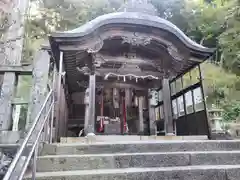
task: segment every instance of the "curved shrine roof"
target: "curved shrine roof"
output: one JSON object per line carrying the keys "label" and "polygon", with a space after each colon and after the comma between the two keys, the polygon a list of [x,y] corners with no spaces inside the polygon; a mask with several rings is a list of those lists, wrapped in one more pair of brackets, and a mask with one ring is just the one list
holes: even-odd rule
{"label": "curved shrine roof", "polygon": [[[98,59],[100,64],[98,70],[102,77],[106,76],[107,72],[115,74],[123,75],[130,72],[144,76],[153,75],[161,79],[164,73],[172,72],[171,77],[175,77],[189,70],[209,57],[213,55],[215,49],[205,47],[195,42],[185,35],[180,29],[170,22],[157,16],[154,7],[145,0],[131,0],[124,6],[120,10],[125,12],[120,12],[112,13],[100,16],[93,20],[73,30],[53,33],[50,37],[51,48],[57,62],[59,61],[60,50],[64,52],[64,63],[69,85],[69,90],[73,92],[78,90],[78,86],[77,82],[83,79],[87,81],[87,77],[80,73],[81,69],[90,61],[89,54],[93,54],[98,55]],[[127,57],[123,54],[132,53],[132,49],[137,56],[134,57],[131,55]]]}
{"label": "curved shrine roof", "polygon": [[164,30],[169,32],[178,37],[187,47],[192,49],[195,50],[207,53],[212,53],[216,50],[214,49],[205,47],[199,44],[192,40],[187,36],[176,26],[170,22],[160,17],[142,13],[138,12],[115,12],[117,13],[112,13],[100,16],[93,20],[88,22],[85,24],[75,29],[69,31],[57,32],[53,33],[50,37],[57,38],[70,38],[83,37],[88,35],[92,33],[99,28],[105,25],[116,24],[130,24],[138,26],[147,26],[150,28],[156,28]]}

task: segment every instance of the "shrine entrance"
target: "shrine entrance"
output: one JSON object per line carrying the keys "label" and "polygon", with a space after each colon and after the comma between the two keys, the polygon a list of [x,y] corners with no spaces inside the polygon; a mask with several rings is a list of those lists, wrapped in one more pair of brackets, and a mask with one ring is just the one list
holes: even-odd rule
{"label": "shrine entrance", "polygon": [[[201,75],[199,65],[214,54],[214,50],[202,46],[194,42],[173,24],[157,16],[155,8],[145,1],[141,3],[134,1],[126,4],[119,12],[107,14],[99,17],[74,30],[54,33],[50,36],[51,52],[56,63],[60,75],[58,88],[63,88],[67,103],[68,115],[67,127],[73,136],[92,134],[105,135],[121,135],[125,134],[132,135],[210,135],[203,92]],[[56,125],[59,137],[63,136],[60,129],[65,127],[59,121]],[[191,73],[197,69],[198,77]]]}
{"label": "shrine entrance", "polygon": [[125,134],[132,135],[149,135],[149,127],[145,127],[149,122],[147,110],[147,100],[148,102],[147,92],[142,91],[130,88],[129,89],[115,88],[102,89],[97,93],[96,114],[97,117],[96,122],[96,133],[100,135],[121,135]]}

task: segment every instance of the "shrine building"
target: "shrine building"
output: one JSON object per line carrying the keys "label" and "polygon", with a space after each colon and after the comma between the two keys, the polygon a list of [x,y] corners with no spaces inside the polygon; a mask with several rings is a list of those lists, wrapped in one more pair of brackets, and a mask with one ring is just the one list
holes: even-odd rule
{"label": "shrine building", "polygon": [[174,135],[179,136],[206,135],[210,138],[210,129],[208,121],[201,74],[200,64],[212,56],[215,50],[198,44],[185,35],[180,29],[170,22],[157,16],[154,6],[146,2],[134,4],[130,2],[117,12],[103,15],[73,30],[53,33],[49,38],[52,58],[56,64],[60,76],[58,80],[59,84],[58,88],[59,92],[58,96],[61,100],[58,105],[61,109],[55,122],[56,134],[59,137],[93,134],[100,135],[143,135],[148,136],[155,135],[159,136]]}

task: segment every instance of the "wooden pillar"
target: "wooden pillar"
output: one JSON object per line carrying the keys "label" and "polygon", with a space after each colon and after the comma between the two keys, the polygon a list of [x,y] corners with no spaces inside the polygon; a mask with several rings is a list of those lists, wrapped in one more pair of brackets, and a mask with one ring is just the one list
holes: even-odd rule
{"label": "wooden pillar", "polygon": [[89,118],[89,88],[87,88],[85,92],[84,100],[85,108],[85,114],[84,123],[84,127],[85,135],[87,135],[88,124]]}
{"label": "wooden pillar", "polygon": [[149,90],[148,93],[148,105],[149,117],[149,121],[150,135],[156,135],[157,127],[156,129],[156,124],[155,120],[156,122],[155,110],[153,106],[151,104],[151,97],[150,99],[151,94],[151,90]]}
{"label": "wooden pillar", "polygon": [[33,79],[32,86],[32,91],[29,106],[28,110],[28,114],[26,124],[26,130],[28,130],[31,126],[38,113],[41,108],[46,97],[46,93],[48,90],[47,83],[48,85],[48,79],[50,58],[49,53],[45,50],[39,50],[41,51],[37,52],[34,60]]}
{"label": "wooden pillar", "polygon": [[121,124],[120,122],[121,126],[121,133],[123,136],[126,132],[126,123],[125,125],[126,121],[125,123],[126,117],[126,108],[125,97],[125,93],[123,89],[121,90],[120,91],[120,101],[121,99],[120,104],[120,108],[121,120]]}
{"label": "wooden pillar", "polygon": [[59,105],[58,113],[59,113],[57,120],[58,122],[58,136],[59,138],[64,137],[65,128],[66,130],[67,126],[65,124],[65,117],[66,109],[65,109],[66,107],[65,96],[63,84],[61,86],[59,98],[61,98],[57,100],[57,101]]}
{"label": "wooden pillar", "polygon": [[143,135],[144,133],[144,116],[143,112],[144,104],[143,105],[144,101],[144,97],[145,93],[144,91],[136,91],[136,93],[138,101],[139,118],[138,125],[138,133],[139,135]]}
{"label": "wooden pillar", "polygon": [[65,87],[66,89],[64,82],[63,78],[65,77],[61,76],[62,79],[60,80],[63,80],[62,84],[61,82],[60,93],[59,98],[57,102],[59,106],[59,107],[58,111],[59,109],[58,120],[57,118],[59,128],[58,128],[59,130],[58,137],[61,137],[59,138],[66,136],[66,132],[68,128],[67,123],[67,110],[68,106],[67,108],[66,94]]}
{"label": "wooden pillar", "polygon": [[173,122],[172,108],[171,101],[171,97],[170,88],[169,79],[164,78],[162,83],[163,91],[163,103],[164,113],[165,127],[165,131],[166,135],[174,135]]}
{"label": "wooden pillar", "polygon": [[125,88],[125,99],[126,107],[130,107],[132,103],[132,90],[129,88]]}
{"label": "wooden pillar", "polygon": [[87,126],[85,132],[87,134],[95,134],[95,98],[96,92],[95,94],[96,90],[96,76],[95,74],[91,74],[89,77],[89,106],[87,122]]}
{"label": "wooden pillar", "polygon": [[49,136],[50,143],[51,143],[56,140],[55,135],[56,127],[54,127],[54,123],[56,115],[55,116],[56,98],[56,87],[57,87],[56,83],[57,73],[56,64],[54,63],[53,71],[52,74],[53,72],[52,77],[52,82],[51,86],[52,84],[53,96],[53,103],[54,101],[51,114],[50,129],[50,138]]}
{"label": "wooden pillar", "polygon": [[117,88],[113,88],[113,105],[115,109],[120,109],[120,96],[119,89]]}
{"label": "wooden pillar", "polygon": [[[201,67],[202,66],[198,65],[199,74],[200,78],[200,84],[202,95],[204,106],[206,121],[207,127],[208,139],[211,139],[212,137],[212,133],[211,122],[210,124],[209,119],[207,107],[205,96],[203,82],[203,72],[201,71]],[[194,96],[193,93],[192,95]],[[194,101],[193,102],[194,104]]]}
{"label": "wooden pillar", "polygon": [[131,108],[132,104],[132,89],[128,88],[125,88],[125,98],[126,112],[126,118],[127,134],[129,131],[129,121],[128,121],[130,117],[129,110]]}
{"label": "wooden pillar", "polygon": [[62,107],[62,103],[61,99],[62,101],[61,95],[62,97],[62,80],[63,64],[63,52],[60,52],[59,67],[58,71],[57,88],[57,98],[56,100],[57,104],[56,109],[56,115],[55,132],[55,137],[56,139],[60,138],[61,128],[61,122],[60,122],[62,118],[61,115],[61,110],[63,106]]}
{"label": "wooden pillar", "polygon": [[66,98],[66,97],[67,96],[65,92],[65,115],[64,113],[65,119],[64,134],[65,138],[67,136],[68,128],[68,122],[69,112],[68,107],[69,109],[68,104],[68,102]]}
{"label": "wooden pillar", "polygon": [[143,135],[144,133],[144,124],[143,109],[143,99],[144,97],[143,96],[139,96],[138,98],[138,102],[139,116],[139,135]]}

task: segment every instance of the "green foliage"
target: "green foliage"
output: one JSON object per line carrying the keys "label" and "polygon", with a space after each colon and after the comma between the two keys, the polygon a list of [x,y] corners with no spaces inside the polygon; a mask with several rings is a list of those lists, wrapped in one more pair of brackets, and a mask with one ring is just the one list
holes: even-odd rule
{"label": "green foliage", "polygon": [[225,16],[225,6],[219,5],[218,1],[214,1],[215,5],[206,3],[201,1],[194,1],[186,4],[186,8],[182,11],[188,23],[188,28],[186,33],[196,41],[199,43],[209,47],[216,47],[217,45],[217,39],[219,35],[223,32],[224,28],[224,22],[223,20]]}
{"label": "green foliage", "polygon": [[223,119],[228,122],[236,121],[239,118],[240,114],[240,103],[238,102],[230,102],[232,103],[227,103],[223,108],[224,110]]}
{"label": "green foliage", "polygon": [[46,24],[52,26],[52,30],[69,30],[78,27],[83,24],[101,15],[112,12],[116,11],[121,5],[124,2],[120,0],[78,0],[80,1],[72,0],[59,0],[53,1],[43,0],[41,4],[39,5],[42,7],[42,11],[44,16],[49,24]]}
{"label": "green foliage", "polygon": [[[239,1],[233,0],[222,0],[202,1],[204,0],[192,1],[188,0],[184,1],[173,0],[168,2],[168,1],[153,1],[159,12],[159,15],[171,21],[183,30],[187,35],[200,44],[210,47],[217,47],[217,53],[214,57],[214,61],[218,62],[219,65],[208,63],[201,64],[204,75],[204,88],[207,99],[208,107],[215,103],[221,107],[224,107],[227,118],[225,120],[234,119],[236,115],[233,117],[229,115],[236,110],[238,102],[240,101],[240,76],[239,78],[240,72],[239,67],[240,63],[239,59],[240,55],[240,25],[239,21],[240,10]],[[233,104],[230,109],[228,104]]]}
{"label": "green foliage", "polygon": [[208,98],[207,97],[207,101],[209,105],[214,104],[217,102],[219,103],[223,102],[227,99],[229,101],[236,100],[240,100],[240,88],[239,90],[240,77],[234,74],[228,72],[222,68],[211,63],[207,62],[206,62],[201,65],[201,67],[204,78],[204,82],[203,80],[204,86],[205,94]]}
{"label": "green foliage", "polygon": [[227,16],[225,17],[227,29],[219,36],[219,42],[221,47],[222,53],[222,59],[224,68],[228,69],[237,74],[240,75],[240,69],[239,71],[240,65],[240,5],[239,1],[234,1],[233,5],[229,8],[227,12]]}

